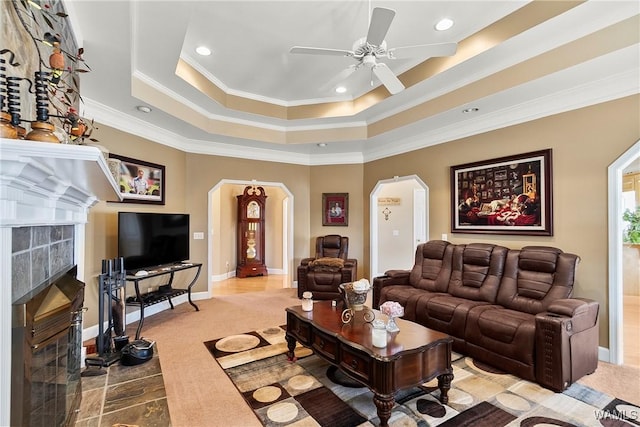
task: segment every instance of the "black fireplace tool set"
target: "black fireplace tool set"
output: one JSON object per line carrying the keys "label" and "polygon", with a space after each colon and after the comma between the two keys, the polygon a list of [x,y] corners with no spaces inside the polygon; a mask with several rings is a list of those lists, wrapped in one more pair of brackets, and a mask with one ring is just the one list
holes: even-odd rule
{"label": "black fireplace tool set", "polygon": [[99,276],[98,308],[99,312],[98,329],[98,334],[96,338],[96,353],[85,358],[86,369],[82,372],[82,376],[89,376],[102,375],[107,372],[101,368],[110,366],[119,361],[124,365],[135,365],[143,363],[151,359],[153,355],[153,347],[156,342],[143,339],[136,340],[130,343],[129,338],[125,333],[126,317],[125,303],[126,299],[126,271],[124,267],[124,259],[120,257],[115,259],[102,260],[102,272]]}

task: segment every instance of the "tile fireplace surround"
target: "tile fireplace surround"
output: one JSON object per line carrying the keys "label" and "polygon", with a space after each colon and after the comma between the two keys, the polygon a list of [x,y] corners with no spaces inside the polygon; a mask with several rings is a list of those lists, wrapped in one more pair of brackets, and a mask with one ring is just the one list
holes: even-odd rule
{"label": "tile fireplace surround", "polygon": [[[84,282],[84,253],[85,239],[84,226],[87,221],[89,209],[100,200],[121,201],[117,185],[109,171],[106,160],[96,147],[0,139],[0,305],[0,348],[6,349],[11,348],[12,303],[53,276],[75,264],[78,266],[78,279]],[[3,351],[0,355],[0,425],[10,425],[11,385],[11,352]]]}

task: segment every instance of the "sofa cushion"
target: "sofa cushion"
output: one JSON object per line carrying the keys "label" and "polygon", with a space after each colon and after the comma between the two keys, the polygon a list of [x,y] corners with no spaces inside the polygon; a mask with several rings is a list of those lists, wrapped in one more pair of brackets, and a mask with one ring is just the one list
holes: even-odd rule
{"label": "sofa cushion", "polygon": [[409,282],[414,288],[427,290],[433,292],[446,292],[451,274],[451,259],[454,245],[448,242],[439,240],[435,240],[419,245],[416,251],[414,265],[410,273]]}
{"label": "sofa cushion", "polygon": [[[410,285],[395,285],[391,286],[385,287],[381,290],[380,304],[381,304],[387,301],[393,301],[397,302],[403,306],[405,310],[405,315],[402,317],[407,320],[416,321],[415,300],[420,297],[426,297],[440,295],[439,293],[434,293],[418,289]],[[379,307],[372,307],[377,309]]]}
{"label": "sofa cushion", "polygon": [[435,294],[428,298],[422,298],[418,297],[413,301],[409,301],[409,304],[415,303],[416,321],[425,326],[448,334],[454,338],[454,350],[460,352],[464,352],[464,334],[469,310],[474,307],[488,304],[487,302],[481,301],[475,301],[457,297],[446,294]]}
{"label": "sofa cushion", "polygon": [[488,351],[485,355],[479,354],[473,354],[474,357],[479,357],[481,361],[500,367],[500,362],[490,355],[497,354],[503,357],[517,361],[526,366],[531,366],[531,375],[533,371],[535,353],[534,349],[535,339],[535,316],[525,312],[507,309],[494,305],[485,305],[471,308],[468,314],[464,340]]}
{"label": "sofa cushion", "polygon": [[536,314],[546,311],[551,303],[556,300],[570,297],[572,293],[576,270],[579,259],[576,255],[563,252],[557,248],[540,246],[527,246],[519,250],[509,250],[504,270],[504,274],[497,297],[497,303],[507,308],[532,314]]}
{"label": "sofa cushion", "polygon": [[454,296],[476,301],[484,301],[490,303],[495,303],[500,281],[503,275],[504,265],[508,252],[508,248],[491,244],[472,243],[465,245],[458,245],[454,248],[452,259],[451,277],[448,288],[448,293]]}

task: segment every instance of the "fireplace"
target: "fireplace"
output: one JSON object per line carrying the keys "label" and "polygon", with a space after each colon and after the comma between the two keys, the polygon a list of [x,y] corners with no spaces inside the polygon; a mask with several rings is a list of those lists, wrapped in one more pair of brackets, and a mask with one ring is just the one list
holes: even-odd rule
{"label": "fireplace", "polygon": [[74,424],[81,397],[81,386],[80,379],[81,365],[82,317],[84,297],[84,283],[76,279],[77,269],[74,267],[70,270],[54,276],[12,304],[12,336],[11,425],[22,426],[66,426]]}
{"label": "fireplace", "polygon": [[[33,297],[63,277],[77,264],[77,278],[84,282],[87,278],[85,271],[85,226],[90,208],[100,201],[122,201],[119,189],[103,155],[96,147],[67,144],[51,144],[31,141],[1,139],[0,141],[0,167],[2,171],[0,182],[0,286],[0,381],[0,426],[30,424],[26,422],[15,422],[18,416],[13,414],[15,408],[20,409],[27,390],[30,397],[34,389],[24,376],[14,385],[14,367],[24,372],[34,363],[41,363],[46,366],[52,353],[59,355],[58,374],[74,364],[74,352],[79,353],[81,348],[79,325],[81,313],[76,313],[73,326],[69,325],[72,318],[65,316],[69,329],[42,339],[38,343],[30,338],[14,355],[11,350],[15,332],[27,337],[30,333],[25,322],[29,309],[24,305],[28,300],[27,295]],[[59,297],[69,299],[71,307],[64,308],[72,312],[82,305],[79,301],[60,292]],[[68,392],[74,395],[74,376],[70,374]],[[23,321],[21,328],[14,329],[14,316]],[[66,356],[62,338],[67,333]],[[48,426],[58,424],[52,419],[43,424]],[[74,399],[65,398],[65,406]],[[36,343],[39,349],[30,349]]]}

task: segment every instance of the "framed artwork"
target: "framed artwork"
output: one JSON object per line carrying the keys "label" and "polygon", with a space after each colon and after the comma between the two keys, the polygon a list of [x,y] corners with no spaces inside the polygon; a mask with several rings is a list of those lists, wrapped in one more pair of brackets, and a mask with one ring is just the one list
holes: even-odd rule
{"label": "framed artwork", "polygon": [[451,233],[512,234],[553,236],[552,199],[552,149],[538,151],[454,166],[450,167],[451,189]]}
{"label": "framed artwork", "polygon": [[323,221],[322,226],[348,226],[348,193],[322,193],[322,204],[323,210],[322,215]]}
{"label": "framed artwork", "polygon": [[161,165],[134,159],[114,154],[110,154],[110,160],[114,159],[116,173],[115,176],[120,188],[120,192],[123,197],[123,203],[130,203],[165,204],[165,167]]}

